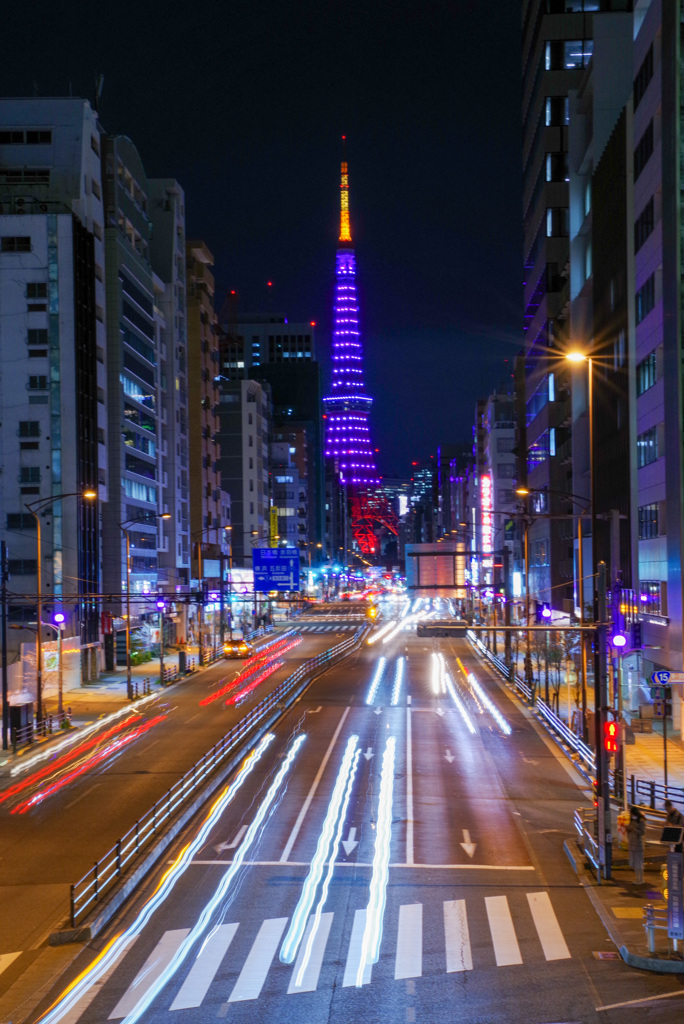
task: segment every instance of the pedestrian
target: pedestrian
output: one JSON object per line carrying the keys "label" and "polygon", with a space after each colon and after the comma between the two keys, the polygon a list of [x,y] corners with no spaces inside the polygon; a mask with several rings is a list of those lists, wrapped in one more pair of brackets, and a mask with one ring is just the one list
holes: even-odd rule
{"label": "pedestrian", "polygon": [[629,864],[635,873],[635,883],[641,886],[644,882],[643,872],[644,868],[644,839],[646,822],[643,814],[637,806],[633,805],[630,808],[630,820],[627,826],[629,853]]}
{"label": "pedestrian", "polygon": [[[664,803],[664,807],[667,814],[666,821],[666,826],[680,827],[684,827],[684,815],[676,808],[668,798]],[[683,853],[683,844],[680,843],[675,846],[675,852]]]}

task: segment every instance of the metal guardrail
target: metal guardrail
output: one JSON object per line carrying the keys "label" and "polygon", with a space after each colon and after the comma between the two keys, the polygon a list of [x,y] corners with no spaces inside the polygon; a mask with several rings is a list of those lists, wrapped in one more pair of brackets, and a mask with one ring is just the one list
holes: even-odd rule
{"label": "metal guardrail", "polygon": [[632,775],[630,779],[631,803],[638,804],[637,794],[648,796],[648,806],[653,810],[656,806],[656,800],[662,803],[667,799],[674,803],[678,803],[684,806],[684,789],[648,780],[637,779]]}
{"label": "metal guardrail", "polygon": [[18,747],[24,745],[30,745],[37,739],[44,738],[50,735],[55,731],[64,728],[64,723],[71,724],[71,715],[69,710],[53,714],[47,714],[41,722],[35,721],[18,728],[12,728],[10,735],[13,753],[16,753]]}
{"label": "metal guardrail", "polygon": [[322,666],[328,666],[345,655],[350,648],[360,643],[369,627],[363,626],[354,635],[322,654],[305,662],[283,681],[220,740],[153,805],[94,865],[80,880],[71,886],[71,924],[75,928],[102,897],[113,888],[123,871],[143,850],[206,779],[275,706],[292,695],[294,688],[309,676],[315,676]]}
{"label": "metal guardrail", "polygon": [[593,808],[579,808],[574,811],[574,824],[585,855],[593,865],[600,882],[600,875],[601,871],[597,835],[597,809]]}

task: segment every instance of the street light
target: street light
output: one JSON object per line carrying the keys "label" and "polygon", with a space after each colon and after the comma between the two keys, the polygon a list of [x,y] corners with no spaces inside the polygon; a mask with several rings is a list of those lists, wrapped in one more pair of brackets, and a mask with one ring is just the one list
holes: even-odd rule
{"label": "street light", "polygon": [[166,605],[165,601],[163,597],[158,597],[156,604],[159,614],[160,646],[160,681],[163,686],[164,683],[164,612]]}
{"label": "street light", "polygon": [[133,695],[131,666],[130,633],[131,614],[130,605],[130,586],[131,564],[130,541],[130,530],[132,526],[145,522],[152,518],[166,520],[173,518],[170,513],[157,513],[150,511],[124,521],[118,525],[125,535],[126,545],[126,629],[125,633],[126,645],[127,698],[132,701]]}
{"label": "street light", "polygon": [[53,618],[57,628],[58,638],[58,716],[61,716],[63,709],[63,674],[62,651],[62,631],[66,616],[62,613],[55,613]]}
{"label": "street light", "polygon": [[42,575],[41,552],[41,525],[39,513],[52,506],[54,502],[71,497],[79,497],[89,501],[97,498],[97,492],[93,490],[86,490],[82,492],[72,492],[56,495],[30,503],[25,503],[25,507],[33,516],[36,522],[37,536],[36,540],[37,548],[37,622],[36,645],[36,665],[37,699],[36,717],[39,727],[43,722],[43,701],[42,696],[43,674],[42,639],[41,633],[42,615]]}

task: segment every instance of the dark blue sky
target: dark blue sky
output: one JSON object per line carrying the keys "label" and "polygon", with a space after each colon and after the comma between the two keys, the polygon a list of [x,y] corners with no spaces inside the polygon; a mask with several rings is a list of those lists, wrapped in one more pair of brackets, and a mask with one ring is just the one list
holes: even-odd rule
{"label": "dark blue sky", "polygon": [[227,288],[238,289],[243,310],[266,307],[266,280],[274,281],[272,306],[294,319],[316,319],[319,353],[327,357],[339,190],[340,134],[348,135],[352,227],[357,253],[368,388],[375,397],[373,425],[381,472],[391,475],[407,473],[408,463],[470,433],[475,400],[506,379],[521,340],[520,5],[513,0],[397,0],[351,0],[337,5],[323,0],[226,0],[201,4],[174,3],[56,4],[37,0],[30,15],[18,4],[3,11],[4,56],[0,82],[3,95],[83,95],[92,99],[96,72],[105,74],[100,116],[106,131],[127,133],[138,146],[149,175],[176,177],[186,190],[187,234],[204,238],[216,255],[218,306]]}

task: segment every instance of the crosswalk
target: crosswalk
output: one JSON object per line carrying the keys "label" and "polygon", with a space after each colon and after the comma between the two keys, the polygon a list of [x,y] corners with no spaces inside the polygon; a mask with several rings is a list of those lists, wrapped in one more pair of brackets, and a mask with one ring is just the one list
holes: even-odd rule
{"label": "crosswalk", "polygon": [[[317,991],[326,964],[325,979],[336,984],[337,965],[343,963],[342,987],[366,986],[374,982],[422,978],[423,974],[470,972],[479,968],[514,968],[529,960],[537,970],[537,962],[572,959],[547,891],[533,891],[516,897],[513,911],[507,895],[445,901],[425,908],[422,903],[403,904],[386,924],[379,964],[365,964],[359,978],[366,913],[365,908],[354,911],[350,936],[345,937],[345,916],[329,912],[310,917],[293,967],[281,964],[277,956],[289,919],[285,917],[267,918],[256,928],[257,922],[222,922],[213,928],[187,963],[177,993],[160,993],[157,1009],[173,1011],[200,1007],[216,982],[228,1004],[258,1000],[267,985],[269,994],[291,995]],[[156,983],[191,929],[178,928],[165,931],[109,1014],[108,1020],[123,1019]],[[92,999],[69,1016],[69,1024],[76,1024]]]}

